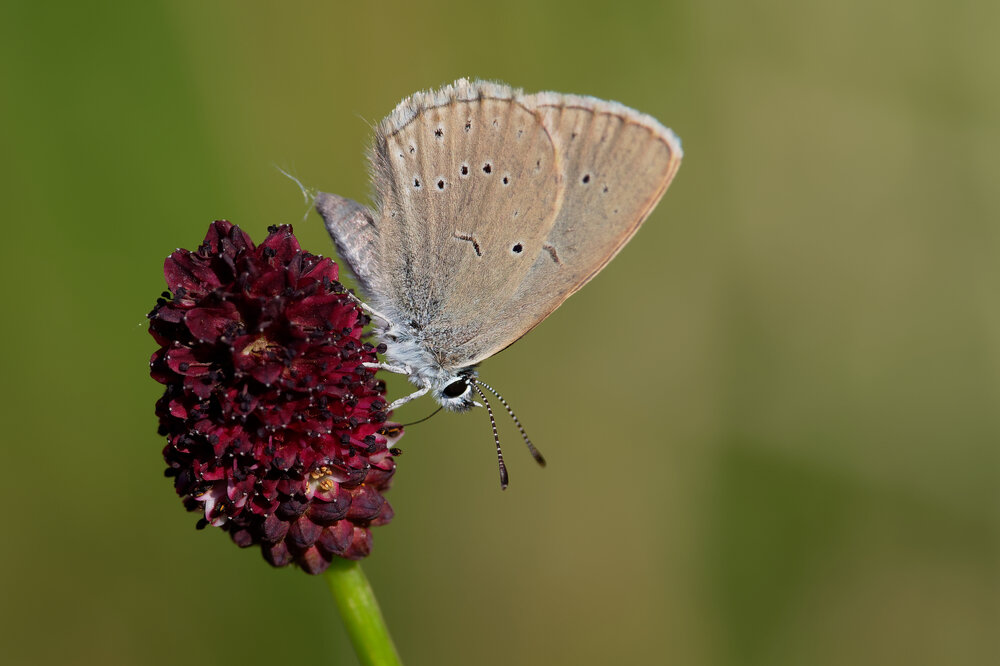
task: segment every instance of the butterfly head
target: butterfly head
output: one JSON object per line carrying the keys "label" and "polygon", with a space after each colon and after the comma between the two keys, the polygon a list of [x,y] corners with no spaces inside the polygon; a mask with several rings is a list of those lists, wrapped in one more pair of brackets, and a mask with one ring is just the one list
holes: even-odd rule
{"label": "butterfly head", "polygon": [[431,390],[433,396],[442,406],[451,411],[465,412],[475,405],[474,397],[475,393],[474,386],[477,374],[475,367],[470,366],[444,376],[437,378]]}

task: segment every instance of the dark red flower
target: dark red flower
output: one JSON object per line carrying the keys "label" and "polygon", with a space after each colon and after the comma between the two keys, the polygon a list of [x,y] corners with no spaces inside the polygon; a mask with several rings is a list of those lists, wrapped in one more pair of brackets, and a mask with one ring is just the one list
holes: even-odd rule
{"label": "dark red flower", "polygon": [[167,388],[155,407],[162,433],[168,440],[163,453],[176,490],[189,510],[203,514],[198,527],[210,524],[225,529],[239,546],[260,545],[265,558],[276,567],[294,562],[311,574],[322,572],[334,557],[359,559],[371,552],[370,526],[388,523],[393,514],[383,495],[395,470],[393,443],[401,434],[401,427],[386,422],[385,387],[363,363],[376,361],[376,347],[362,340],[363,327],[370,321],[339,284],[336,263],[301,250],[290,226],[271,227],[269,237],[257,248],[244,231],[226,221],[216,221],[197,251],[177,250],[166,259],[164,270],[169,290],[150,313],[150,332],[161,347],[151,358],[151,376]]}

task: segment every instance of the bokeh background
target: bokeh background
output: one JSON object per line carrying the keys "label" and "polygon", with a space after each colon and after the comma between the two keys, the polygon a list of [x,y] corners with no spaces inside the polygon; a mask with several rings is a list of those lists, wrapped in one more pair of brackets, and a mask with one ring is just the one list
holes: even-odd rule
{"label": "bokeh background", "polygon": [[[551,464],[537,470],[510,424],[502,424],[513,485],[501,493],[486,415],[441,415],[408,431],[390,499],[398,516],[375,532],[375,550],[365,565],[407,664],[1000,664],[1000,202],[1000,39],[1000,3],[735,1],[374,3],[171,2],[3,3],[0,7],[0,199],[4,210],[0,347],[4,530],[0,559],[0,661],[9,664],[189,664],[356,663],[321,579],[268,567],[256,551],[240,551],[219,531],[196,532],[165,477],[152,407],[161,390],[147,375],[146,313],[163,287],[162,260],[175,247],[195,248],[213,218],[229,218],[261,240],[269,224],[292,222],[307,250],[333,252],[319,221],[277,165],[312,186],[363,200],[369,191],[362,153],[371,126],[407,94],[467,75],[500,79],[533,91],[551,89],[619,100],[657,117],[682,137],[687,157],[675,183],[633,243],[591,284],[517,345],[484,364],[481,374],[508,397]],[[433,410],[426,399],[396,414],[409,421]],[[408,388],[392,379],[392,396]]]}

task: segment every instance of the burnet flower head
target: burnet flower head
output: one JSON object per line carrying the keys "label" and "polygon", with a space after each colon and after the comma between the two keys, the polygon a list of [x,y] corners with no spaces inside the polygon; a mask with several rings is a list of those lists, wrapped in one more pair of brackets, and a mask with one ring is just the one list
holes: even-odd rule
{"label": "burnet flower head", "polygon": [[259,545],[265,558],[276,567],[294,563],[313,575],[324,570],[335,557],[359,559],[371,552],[371,527],[387,523],[394,514],[384,497],[395,469],[393,442],[401,435],[401,427],[387,422],[385,387],[363,363],[376,361],[376,347],[362,339],[368,318],[337,281],[338,266],[331,260],[302,251],[289,226],[270,227],[267,239],[257,247],[239,227],[217,220],[197,251],[178,250],[167,258],[164,268],[168,289],[149,315],[151,333],[160,347],[151,357],[151,376],[167,388],[156,406],[160,433],[167,438],[164,456],[176,490],[188,510],[201,514],[199,526],[221,526],[240,547]]}

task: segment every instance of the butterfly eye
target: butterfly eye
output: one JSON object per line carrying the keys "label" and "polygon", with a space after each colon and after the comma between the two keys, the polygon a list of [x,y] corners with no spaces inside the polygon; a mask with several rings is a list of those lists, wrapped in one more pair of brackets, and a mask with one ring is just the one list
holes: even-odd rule
{"label": "butterfly eye", "polygon": [[457,398],[464,394],[467,390],[468,386],[465,380],[456,380],[445,387],[442,392],[445,397],[450,398]]}

